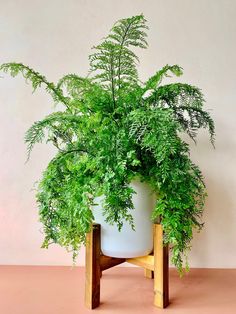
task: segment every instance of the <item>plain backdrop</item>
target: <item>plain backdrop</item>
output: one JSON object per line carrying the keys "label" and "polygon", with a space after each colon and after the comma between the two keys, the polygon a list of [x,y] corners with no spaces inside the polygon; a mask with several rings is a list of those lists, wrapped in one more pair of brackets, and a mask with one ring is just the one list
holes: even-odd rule
{"label": "plain backdrop", "polygon": [[[7,0],[0,0],[0,63],[11,61],[22,62],[44,74],[51,81],[56,81],[66,73],[75,73],[83,76],[88,72],[88,56],[91,52],[91,47],[99,42],[108,32],[114,22],[121,18],[144,13],[150,28],[148,34],[149,49],[142,51],[138,51],[141,62],[139,68],[140,77],[143,81],[165,64],[180,64],[184,69],[184,75],[178,81],[189,83],[200,87],[205,95],[206,103],[205,108],[210,110],[216,124],[216,148],[211,147],[207,132],[203,131],[199,133],[197,146],[190,142],[192,159],[199,165],[204,175],[208,193],[204,216],[205,226],[201,233],[195,234],[190,255],[190,267],[210,267],[225,268],[236,267],[236,124],[236,60],[235,56],[236,44],[236,0],[230,0],[106,0]],[[53,102],[42,89],[33,94],[30,86],[20,77],[14,79],[7,75],[0,73],[0,219],[0,264],[51,265],[72,265],[71,255],[61,248],[53,246],[48,250],[40,248],[43,237],[34,196],[34,183],[41,178],[41,173],[55,152],[53,148],[42,144],[35,148],[30,161],[26,163],[26,148],[24,142],[24,134],[34,121],[39,120],[53,110]],[[84,249],[77,260],[80,265],[84,265]],[[169,78],[166,83],[175,81]]]}

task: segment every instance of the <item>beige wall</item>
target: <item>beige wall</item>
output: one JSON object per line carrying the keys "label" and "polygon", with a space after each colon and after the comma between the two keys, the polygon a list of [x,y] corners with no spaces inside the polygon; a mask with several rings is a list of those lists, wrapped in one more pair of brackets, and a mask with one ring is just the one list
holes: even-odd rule
{"label": "beige wall", "polygon": [[[86,74],[88,67],[88,56],[91,46],[99,42],[117,19],[137,14],[143,12],[149,23],[149,49],[140,53],[141,64],[139,68],[141,78],[145,79],[159,68],[167,63],[172,64],[178,63],[186,70],[182,80],[201,87],[206,97],[206,108],[210,108],[216,123],[217,138],[215,150],[211,147],[206,132],[200,132],[197,148],[192,144],[192,158],[201,168],[205,177],[209,195],[204,216],[205,228],[200,234],[196,234],[190,256],[191,267],[236,267],[236,182],[235,178],[236,168],[236,79],[235,37],[236,31],[236,1],[224,0],[118,0],[53,0],[49,1],[9,0],[0,0],[0,63],[10,61],[21,61],[45,74],[49,80],[57,80],[66,73]],[[34,198],[33,183],[40,178],[40,174],[53,154],[53,149],[42,145],[36,147],[29,163],[25,164],[26,150],[23,141],[24,133],[31,124],[51,111],[52,105],[50,98],[42,91],[31,94],[31,88],[20,78],[13,79],[3,74],[4,78],[0,78],[0,103],[1,107],[0,124],[0,264],[24,264],[71,265],[70,255],[60,248],[52,246],[48,251],[39,248],[42,238]],[[83,251],[78,263],[84,264]]]}

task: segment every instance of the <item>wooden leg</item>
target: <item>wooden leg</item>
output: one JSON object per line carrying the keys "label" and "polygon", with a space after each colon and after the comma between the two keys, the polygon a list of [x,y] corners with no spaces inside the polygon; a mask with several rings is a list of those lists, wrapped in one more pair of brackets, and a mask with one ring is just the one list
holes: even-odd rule
{"label": "wooden leg", "polygon": [[144,275],[146,278],[153,279],[154,277],[154,272],[152,270],[148,269],[145,269],[144,267]]}
{"label": "wooden leg", "polygon": [[163,308],[167,307],[169,303],[169,276],[168,247],[163,247],[163,230],[161,224],[155,224],[154,227],[154,305],[158,307]]}
{"label": "wooden leg", "polygon": [[99,306],[100,302],[100,278],[101,274],[100,263],[100,252],[101,230],[99,224],[94,224],[91,232],[87,234],[86,245],[86,272],[85,295],[85,303],[87,308],[93,309]]}

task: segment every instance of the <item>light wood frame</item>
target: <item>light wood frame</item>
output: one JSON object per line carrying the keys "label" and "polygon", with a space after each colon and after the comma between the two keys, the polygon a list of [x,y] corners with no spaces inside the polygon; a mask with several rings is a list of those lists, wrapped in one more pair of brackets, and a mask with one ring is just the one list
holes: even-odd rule
{"label": "light wood frame", "polygon": [[91,232],[87,234],[86,245],[86,269],[85,292],[85,304],[88,309],[93,309],[99,306],[100,302],[100,280],[102,275],[102,271],[115,266],[124,262],[127,262],[144,268],[144,276],[147,278],[154,278],[154,305],[160,308],[164,308],[168,306],[169,302],[169,251],[167,246],[163,246],[163,230],[161,224],[153,224],[154,246],[153,253],[149,255],[133,258],[117,258],[105,256],[101,253],[101,226],[98,224],[93,224]]}

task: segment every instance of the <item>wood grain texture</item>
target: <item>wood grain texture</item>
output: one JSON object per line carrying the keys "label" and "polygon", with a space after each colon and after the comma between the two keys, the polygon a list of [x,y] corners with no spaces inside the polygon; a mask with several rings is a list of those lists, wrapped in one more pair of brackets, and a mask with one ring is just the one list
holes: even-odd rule
{"label": "wood grain texture", "polygon": [[100,265],[101,271],[105,270],[120,264],[125,262],[127,260],[124,258],[119,258],[111,257],[103,255],[101,255],[100,258]]}
{"label": "wood grain texture", "polygon": [[129,258],[126,260],[127,262],[135,265],[138,266],[142,267],[149,270],[154,270],[154,256],[152,255],[148,255],[146,256],[137,257],[133,258]]}
{"label": "wood grain texture", "polygon": [[144,268],[144,277],[151,279],[155,278],[154,277],[154,271]]}
{"label": "wood grain texture", "polygon": [[163,308],[167,307],[169,303],[169,266],[168,247],[163,247],[163,230],[161,224],[155,224],[154,227],[154,305],[158,307]]}
{"label": "wood grain texture", "polygon": [[101,233],[101,228],[99,224],[93,224],[93,226],[90,233],[87,234],[86,243],[86,268],[85,291],[85,304],[88,309],[93,309],[99,306],[100,302],[100,279],[101,275],[100,262],[100,255],[101,247],[100,249]]}
{"label": "wood grain texture", "polygon": [[101,254],[101,226],[98,224],[94,224],[91,232],[87,234],[86,245],[86,272],[85,303],[88,309],[93,309],[99,306],[100,302],[100,278],[103,270],[113,267],[126,261],[130,263],[144,268],[144,276],[148,278],[154,278],[154,305],[160,308],[164,308],[168,306],[169,302],[169,264],[168,247],[163,247],[163,230],[161,224],[154,224],[153,230],[154,234],[154,253],[146,256],[124,259],[126,258],[117,258],[105,256]]}

